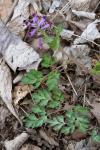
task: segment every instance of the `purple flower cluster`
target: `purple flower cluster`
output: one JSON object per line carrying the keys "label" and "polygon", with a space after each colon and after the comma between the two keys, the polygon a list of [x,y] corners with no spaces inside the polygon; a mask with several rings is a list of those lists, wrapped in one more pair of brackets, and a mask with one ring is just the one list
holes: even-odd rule
{"label": "purple flower cluster", "polygon": [[37,14],[33,14],[32,18],[30,19],[25,21],[26,26],[27,26],[28,31],[26,36],[29,38],[32,38],[36,35],[38,38],[38,46],[41,50],[42,46],[42,32],[40,31],[47,31],[45,30],[50,29],[51,25],[52,24],[48,22],[45,16],[38,16]]}

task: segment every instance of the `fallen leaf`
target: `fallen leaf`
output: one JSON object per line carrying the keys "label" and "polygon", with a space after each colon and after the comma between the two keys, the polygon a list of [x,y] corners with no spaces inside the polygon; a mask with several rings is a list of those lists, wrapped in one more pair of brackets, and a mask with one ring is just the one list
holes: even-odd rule
{"label": "fallen leaf", "polygon": [[73,140],[78,140],[86,138],[86,133],[83,133],[77,130],[74,132],[73,132],[71,136]]}
{"label": "fallen leaf", "polygon": [[69,47],[65,47],[62,51],[62,49],[59,51],[55,52],[54,57],[55,57],[57,61],[61,61],[62,62],[64,67],[67,67],[67,63],[69,59],[69,57],[76,59],[78,62],[82,62],[80,63],[82,64],[86,67],[90,69],[91,67],[91,60],[89,56],[88,57],[90,50],[90,48],[86,45],[73,45]]}
{"label": "fallen leaf", "polygon": [[0,15],[1,19],[5,21],[5,20],[8,15],[12,5],[12,0],[0,0]]}
{"label": "fallen leaf", "polygon": [[79,11],[73,10],[72,10],[73,14],[77,16],[78,17],[82,17],[87,18],[93,20],[95,19],[96,14],[92,12]]}
{"label": "fallen leaf", "polygon": [[2,129],[4,127],[6,118],[10,115],[10,114],[7,108],[3,106],[1,106],[0,109],[0,129]]}
{"label": "fallen leaf", "polygon": [[25,144],[25,146],[24,144],[20,150],[41,150],[41,148],[37,146],[30,144]]}
{"label": "fallen leaf", "polygon": [[93,104],[92,105],[93,109],[91,109],[92,114],[95,116],[99,123],[100,125],[100,103],[95,103]]}
{"label": "fallen leaf", "polygon": [[77,142],[75,146],[75,150],[89,150],[91,148],[87,146],[89,145],[85,143],[87,143],[86,140],[82,140],[78,142]]}
{"label": "fallen leaf", "polygon": [[7,107],[14,116],[18,119],[21,124],[22,124],[21,121],[18,116],[12,104],[12,93],[11,95],[12,87],[12,80],[10,71],[8,67],[2,59],[1,57],[0,62],[0,95],[2,99],[2,100],[6,105]]}
{"label": "fallen leaf", "polygon": [[6,150],[19,150],[19,149],[25,142],[29,137],[30,136],[26,133],[22,133],[16,137],[15,138],[15,139],[8,141],[7,139],[4,143],[4,147],[5,145]]}
{"label": "fallen leaf", "polygon": [[[88,42],[88,39],[90,41],[94,41],[96,39],[100,38],[100,34],[96,26],[97,26],[98,23],[100,23],[100,20],[95,20],[94,22],[90,23],[81,35],[80,37],[75,39],[74,44],[78,44],[82,43],[80,44]],[[85,38],[85,39],[84,40],[84,38]],[[87,40],[86,41],[86,39],[87,39]]]}
{"label": "fallen leaf", "polygon": [[15,87],[13,91],[13,100],[15,105],[17,105],[21,99],[22,99],[29,93],[33,90],[33,87],[28,85],[19,85],[15,86]]}
{"label": "fallen leaf", "polygon": [[[30,15],[30,5],[32,5],[31,9],[32,13],[37,10],[38,10],[38,7],[35,1],[29,0],[19,0],[19,1],[16,7],[15,7],[13,15],[11,20],[7,25],[13,33],[17,35],[21,35],[22,39],[23,38],[25,34],[24,35],[24,31],[26,27],[24,23],[24,20],[28,19],[31,14]],[[36,9],[33,9],[33,8],[34,7]]]}
{"label": "fallen leaf", "polygon": [[89,8],[91,0],[69,0],[70,4],[72,8],[73,9],[78,10],[87,11]]}
{"label": "fallen leaf", "polygon": [[42,130],[39,131],[41,137],[51,145],[58,146],[60,145],[53,139],[54,138],[46,134],[46,132]]}
{"label": "fallen leaf", "polygon": [[60,6],[61,0],[53,0],[53,2],[49,10],[49,13],[53,13],[57,7],[58,8]]}
{"label": "fallen leaf", "polygon": [[69,40],[71,40],[74,33],[74,31],[63,29],[63,32],[62,30],[61,35],[62,39]]}
{"label": "fallen leaf", "polygon": [[15,84],[21,81],[22,78],[24,74],[25,73],[21,72],[14,78],[13,83],[14,84]]}
{"label": "fallen leaf", "polygon": [[51,5],[51,0],[47,1],[49,0],[44,0],[42,1],[43,9],[46,11],[48,11]]}
{"label": "fallen leaf", "polygon": [[36,68],[38,65],[40,61],[39,54],[36,52],[35,52],[33,48],[28,45],[28,44],[24,42],[18,37],[9,31],[9,30],[1,20],[0,21],[0,34],[1,32],[0,37],[0,52],[3,56],[3,58],[4,58],[6,62],[10,67],[13,71],[16,71],[16,69],[22,70],[25,69],[27,70],[31,68],[36,69]]}

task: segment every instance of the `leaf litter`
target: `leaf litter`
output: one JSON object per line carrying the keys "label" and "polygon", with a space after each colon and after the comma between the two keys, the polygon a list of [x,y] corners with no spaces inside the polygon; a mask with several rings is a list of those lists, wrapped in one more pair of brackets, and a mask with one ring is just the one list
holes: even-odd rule
{"label": "leaf litter", "polygon": [[[0,137],[3,142],[4,147],[8,150],[12,150],[23,149],[27,150],[36,149],[58,149],[56,150],[65,149],[73,149],[77,150],[82,149],[91,149],[91,147],[98,150],[99,144],[92,145],[94,139],[98,140],[100,131],[99,127],[100,123],[100,117],[99,113],[100,109],[99,103],[100,101],[95,98],[99,96],[99,84],[97,79],[100,75],[96,74],[92,74],[93,67],[96,68],[95,65],[96,63],[93,64],[93,60],[100,61],[99,56],[96,55],[99,55],[100,45],[99,38],[100,40],[99,23],[100,25],[99,14],[99,2],[100,1],[96,0],[93,6],[91,0],[67,0],[69,1],[61,0],[45,1],[35,0],[34,2],[30,0],[19,0],[15,7],[13,12],[10,11],[9,6],[11,5],[11,1],[8,2],[6,6],[9,12],[9,14],[12,13],[9,19],[7,13],[0,11],[3,20],[0,20],[0,78],[1,83],[0,86],[0,96],[7,107],[10,111],[19,121],[21,123],[24,117],[31,113],[32,107],[35,106],[34,102],[32,106],[26,105],[23,106],[24,102],[31,105],[32,93],[39,89],[34,89],[34,86],[24,85],[21,82],[21,78],[23,78],[24,74],[32,69],[42,71],[44,76],[49,74],[50,70],[59,70],[61,74],[61,78],[59,82],[54,85],[58,84],[58,86],[63,92],[65,100],[61,102],[61,106],[55,110],[46,110],[46,112],[42,109],[36,107],[32,112],[39,112],[29,119],[33,119],[36,123],[38,116],[40,119],[39,126],[45,119],[46,121],[45,113],[49,114],[49,119],[54,119],[54,123],[56,123],[55,129],[60,129],[68,132],[69,129],[65,128],[61,129],[64,123],[66,124],[66,118],[61,117],[63,116],[66,109],[69,114],[74,111],[74,106],[81,105],[90,108],[89,120],[91,124],[90,123],[88,130],[86,134],[80,132],[76,130],[71,134],[67,135],[64,135],[59,132],[54,131],[51,127],[45,124],[41,127],[31,130],[32,136],[28,133],[23,133],[24,131],[28,131],[26,127],[19,129],[17,125],[19,125],[18,120],[16,126],[11,117],[11,123],[15,125],[15,129],[12,133],[12,138],[11,140],[9,134],[3,139],[1,134]],[[27,41],[26,35],[27,31],[27,27],[23,21],[31,17],[34,13],[40,16],[46,16],[50,22],[55,23],[54,26],[61,23],[63,24],[63,29],[59,36],[56,35],[56,40],[50,43],[45,44],[44,40],[42,49],[38,49],[38,39],[42,35],[40,34],[32,40]],[[2,130],[9,130],[5,128],[7,120],[11,116],[5,108],[0,104],[0,110],[1,114],[0,123],[3,125]],[[47,88],[50,84],[49,92],[52,92],[53,86],[52,86],[55,81],[51,75],[49,85],[47,83],[45,77],[40,84],[41,88]],[[55,63],[51,63],[49,56],[43,63],[43,57],[44,53],[48,53],[50,55],[55,59]],[[42,96],[42,106],[50,101],[46,95],[47,101],[44,96],[48,93],[46,90]],[[92,128],[96,128],[96,132],[91,136]],[[53,37],[56,34],[50,31],[49,35]],[[6,26],[4,22],[6,17],[7,24]],[[56,50],[52,52],[53,45]],[[58,115],[58,118],[54,118],[55,115]],[[94,137],[91,140],[92,143],[90,143],[90,138]],[[0,147],[2,147],[2,143],[0,141]],[[52,103],[48,105],[53,107]],[[80,119],[85,118],[82,115]],[[71,123],[71,129],[74,128]],[[41,100],[40,96],[37,100]],[[59,47],[59,40],[61,44]],[[37,103],[36,98],[35,99],[35,103]],[[17,135],[15,131],[18,130]],[[41,101],[37,104],[40,105]],[[80,128],[84,129],[81,125]],[[59,99],[56,96],[55,99]],[[21,106],[21,100],[23,104]],[[46,68],[51,67],[48,69]]]}

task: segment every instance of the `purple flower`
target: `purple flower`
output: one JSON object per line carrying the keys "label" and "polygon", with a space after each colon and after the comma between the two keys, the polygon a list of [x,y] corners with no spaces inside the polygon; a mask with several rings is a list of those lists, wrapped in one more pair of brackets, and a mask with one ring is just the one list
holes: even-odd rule
{"label": "purple flower", "polygon": [[42,38],[39,38],[38,41],[38,48],[41,49],[42,49],[43,45]]}
{"label": "purple flower", "polygon": [[27,33],[28,37],[33,37],[35,34],[37,30],[38,29],[35,29],[30,32],[28,32],[28,35]]}
{"label": "purple flower", "polygon": [[42,34],[41,30],[45,30],[44,31],[48,29],[50,29],[51,25],[48,21],[47,21],[45,16],[38,16],[37,14],[33,14],[33,17],[30,19],[25,21],[25,23],[27,27],[28,32],[27,35],[28,38],[34,38],[32,37],[37,36],[38,37],[39,35],[38,41],[38,45],[39,49],[41,49],[43,45],[42,38]]}

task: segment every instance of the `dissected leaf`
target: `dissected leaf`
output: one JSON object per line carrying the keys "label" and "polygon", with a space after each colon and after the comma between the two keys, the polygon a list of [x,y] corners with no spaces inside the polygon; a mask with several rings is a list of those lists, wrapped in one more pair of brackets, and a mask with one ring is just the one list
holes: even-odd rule
{"label": "dissected leaf", "polygon": [[64,125],[64,116],[60,115],[56,117],[54,117],[54,118],[50,120],[50,118],[48,121],[49,125],[53,127],[53,129],[57,131],[61,130],[61,129]]}
{"label": "dissected leaf", "polygon": [[46,83],[48,87],[48,88],[51,92],[55,87],[56,89],[57,85],[60,75],[56,70],[55,72],[51,72],[48,74],[48,78]]}
{"label": "dissected leaf", "polygon": [[43,116],[37,118],[33,113],[31,114],[24,119],[24,120],[26,127],[31,128],[37,128],[43,125],[47,120],[47,116],[43,115]]}
{"label": "dissected leaf", "polygon": [[40,106],[46,106],[48,102],[51,98],[51,96],[49,92],[45,89],[41,90],[37,90],[39,91],[37,93],[33,93],[32,96],[33,101],[34,101]]}
{"label": "dissected leaf", "polygon": [[42,59],[41,65],[46,68],[48,68],[52,65],[53,65],[55,61],[54,60],[50,55],[46,54],[45,54]]}
{"label": "dissected leaf", "polygon": [[46,114],[44,107],[36,106],[35,106],[32,108],[32,112],[40,115],[41,116]]}
{"label": "dissected leaf", "polygon": [[96,142],[100,143],[100,135],[98,135],[96,130],[94,129],[92,132],[92,137],[91,137],[94,142]]}
{"label": "dissected leaf", "polygon": [[22,78],[22,82],[25,84],[33,85],[34,88],[38,88],[40,85],[43,78],[43,76],[41,72],[36,70],[31,70],[27,73],[26,73],[24,77]]}

